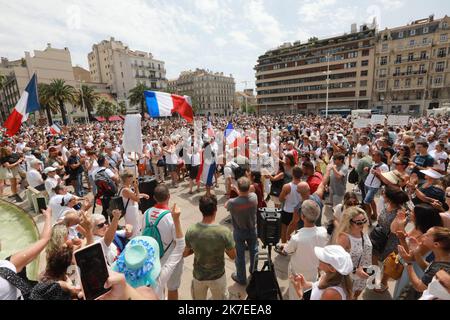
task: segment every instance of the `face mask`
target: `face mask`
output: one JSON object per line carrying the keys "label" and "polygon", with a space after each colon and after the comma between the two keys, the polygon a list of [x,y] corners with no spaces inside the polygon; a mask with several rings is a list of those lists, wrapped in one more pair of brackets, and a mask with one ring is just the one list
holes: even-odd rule
{"label": "face mask", "polygon": [[450,300],[450,295],[445,287],[443,287],[441,283],[435,278],[434,277],[432,281],[428,286],[428,291],[432,296],[436,297],[441,300]]}

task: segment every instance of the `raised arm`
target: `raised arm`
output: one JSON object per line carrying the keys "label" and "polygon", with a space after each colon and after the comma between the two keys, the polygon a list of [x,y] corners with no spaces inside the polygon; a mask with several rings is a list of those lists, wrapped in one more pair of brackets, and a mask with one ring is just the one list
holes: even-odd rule
{"label": "raised arm", "polygon": [[118,227],[118,224],[122,213],[121,211],[116,209],[115,211],[114,209],[112,213],[113,217],[111,223],[104,237],[104,241],[106,245],[108,248],[113,241]]}

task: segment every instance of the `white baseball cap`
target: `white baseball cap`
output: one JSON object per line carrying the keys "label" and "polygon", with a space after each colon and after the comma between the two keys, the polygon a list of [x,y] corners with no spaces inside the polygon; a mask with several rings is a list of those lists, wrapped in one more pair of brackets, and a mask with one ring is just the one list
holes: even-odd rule
{"label": "white baseball cap", "polygon": [[432,169],[429,169],[425,170],[420,170],[420,172],[434,179],[439,179],[443,177],[443,175]]}
{"label": "white baseball cap", "polygon": [[353,270],[353,265],[352,260],[350,255],[342,246],[338,245],[330,245],[323,248],[321,247],[315,247],[314,249],[316,257],[321,261],[325,263],[329,264],[339,273],[343,275],[349,275]]}
{"label": "white baseball cap", "polygon": [[44,173],[47,174],[50,172],[55,172],[56,170],[56,168],[52,167],[48,167],[44,169]]}

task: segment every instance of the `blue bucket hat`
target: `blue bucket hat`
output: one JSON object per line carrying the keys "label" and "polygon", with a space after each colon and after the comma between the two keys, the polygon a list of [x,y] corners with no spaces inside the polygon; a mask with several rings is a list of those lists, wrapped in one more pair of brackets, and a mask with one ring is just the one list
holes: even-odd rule
{"label": "blue bucket hat", "polygon": [[124,274],[128,284],[135,288],[143,286],[150,286],[154,287],[156,284],[156,280],[159,276],[161,271],[161,266],[159,256],[159,246],[156,240],[151,237],[141,236],[134,238],[129,242],[112,267],[114,271]]}

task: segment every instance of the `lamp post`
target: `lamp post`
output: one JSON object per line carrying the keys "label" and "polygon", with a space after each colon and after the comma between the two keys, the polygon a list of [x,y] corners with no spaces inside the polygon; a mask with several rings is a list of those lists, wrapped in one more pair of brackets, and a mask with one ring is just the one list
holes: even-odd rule
{"label": "lamp post", "polygon": [[[248,116],[248,97],[244,89],[244,93],[246,108],[246,113]],[[245,86],[247,90],[247,85],[249,81],[241,81],[241,83],[245,83]]]}
{"label": "lamp post", "polygon": [[325,117],[328,118],[329,100],[329,91],[330,73],[330,59],[331,57],[330,52],[328,52],[326,58],[327,56],[327,70],[326,75],[327,73],[326,86],[326,113]]}

